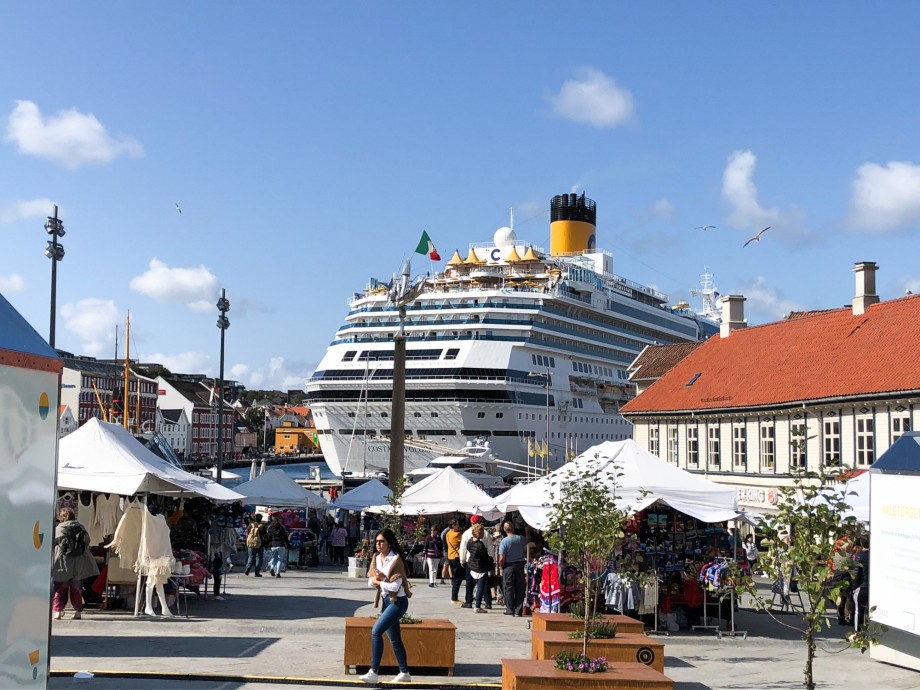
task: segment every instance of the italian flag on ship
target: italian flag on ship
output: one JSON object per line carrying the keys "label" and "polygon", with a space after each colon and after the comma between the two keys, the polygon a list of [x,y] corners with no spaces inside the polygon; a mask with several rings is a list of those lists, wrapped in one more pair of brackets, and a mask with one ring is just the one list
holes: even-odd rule
{"label": "italian flag on ship", "polygon": [[423,231],[421,239],[415,251],[416,253],[423,254],[427,254],[431,260],[440,261],[441,258],[434,245],[431,241],[426,231]]}

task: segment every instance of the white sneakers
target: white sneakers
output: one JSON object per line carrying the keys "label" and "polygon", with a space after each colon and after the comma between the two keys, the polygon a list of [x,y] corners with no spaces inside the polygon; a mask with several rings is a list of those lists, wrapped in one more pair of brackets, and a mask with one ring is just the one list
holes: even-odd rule
{"label": "white sneakers", "polygon": [[[370,670],[358,679],[368,684],[376,684],[379,678],[378,673],[372,670]],[[390,682],[398,683],[407,682],[411,682],[411,676],[409,672],[401,672]]]}

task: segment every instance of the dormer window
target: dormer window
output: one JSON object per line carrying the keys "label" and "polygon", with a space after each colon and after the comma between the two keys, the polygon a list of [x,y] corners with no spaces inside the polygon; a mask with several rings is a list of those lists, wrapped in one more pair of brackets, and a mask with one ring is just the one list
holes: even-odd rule
{"label": "dormer window", "polygon": [[702,372],[699,372],[693,375],[693,376],[688,382],[685,386],[685,387],[689,387],[693,385],[698,379],[701,376]]}

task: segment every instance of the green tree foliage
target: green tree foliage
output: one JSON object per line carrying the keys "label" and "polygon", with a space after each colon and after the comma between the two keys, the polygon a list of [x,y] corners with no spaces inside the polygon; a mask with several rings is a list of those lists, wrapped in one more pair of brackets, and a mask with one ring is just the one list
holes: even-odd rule
{"label": "green tree foliage", "polygon": [[[844,483],[839,480],[847,467],[822,468],[819,472],[804,470],[795,473],[792,486],[780,489],[776,513],[766,517],[760,527],[770,546],[769,552],[760,554],[760,567],[774,580],[785,584],[784,593],[776,596],[788,597],[789,583],[794,579],[806,603],[806,611],[797,623],[789,623],[790,617],[774,618],[781,624],[800,632],[806,646],[804,673],[806,689],[813,690],[817,686],[814,677],[814,661],[818,645],[818,634],[830,625],[827,612],[828,604],[837,601],[846,585],[846,576],[852,576],[853,562],[839,553],[845,544],[854,540],[861,529],[855,518],[846,516],[850,509]],[[877,643],[878,626],[864,626],[841,642],[836,652],[853,645],[867,650],[869,644]],[[738,590],[751,594],[755,607],[771,614],[772,599],[768,601],[760,595],[752,578],[738,575]],[[793,443],[805,443],[804,437]]]}
{"label": "green tree foliage", "polygon": [[[595,617],[601,575],[606,571],[609,560],[624,540],[628,513],[617,506],[617,490],[620,474],[600,471],[605,460],[596,454],[592,461],[561,471],[551,485],[552,507],[548,542],[553,550],[561,553],[568,562],[577,566],[582,571],[583,599],[584,603],[583,654],[587,654],[587,645],[590,638],[590,623]],[[637,563],[627,555],[618,556],[618,570],[633,568]]]}

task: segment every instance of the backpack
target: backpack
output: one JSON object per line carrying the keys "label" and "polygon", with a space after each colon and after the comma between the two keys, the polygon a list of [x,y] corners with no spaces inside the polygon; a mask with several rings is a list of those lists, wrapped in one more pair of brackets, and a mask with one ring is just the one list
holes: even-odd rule
{"label": "backpack", "polygon": [[86,533],[85,529],[78,523],[73,523],[63,527],[58,543],[61,547],[62,552],[65,557],[74,557],[84,555],[86,544],[84,537]]}
{"label": "backpack", "polygon": [[249,548],[258,548],[262,546],[261,530],[257,524],[250,524],[249,531],[246,540],[246,546]]}

